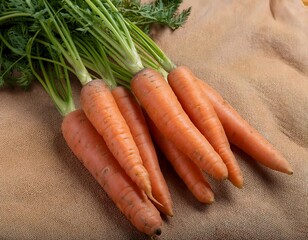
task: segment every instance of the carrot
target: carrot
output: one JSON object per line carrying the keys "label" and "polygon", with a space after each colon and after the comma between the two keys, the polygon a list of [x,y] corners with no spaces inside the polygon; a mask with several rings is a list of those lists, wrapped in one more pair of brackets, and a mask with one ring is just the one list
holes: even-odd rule
{"label": "carrot", "polygon": [[185,111],[195,125],[206,138],[223,160],[228,170],[228,179],[236,186],[240,188],[243,186],[243,177],[239,166],[230,148],[230,145],[225,133],[222,125],[210,101],[200,88],[198,81],[192,72],[186,66],[178,66],[171,71],[168,75],[168,82],[175,93]]}
{"label": "carrot", "polygon": [[190,159],[196,163],[200,168],[218,180],[226,179],[228,174],[227,169],[220,157],[213,148],[190,120],[178,101],[171,88],[162,75],[153,69],[145,68],[134,76],[131,81],[131,88],[137,98],[149,116],[163,135],[172,142],[179,149],[184,153],[188,155]]}
{"label": "carrot", "polygon": [[172,202],[169,190],[166,182],[160,168],[155,148],[152,141],[142,110],[139,104],[133,95],[128,89],[121,86],[118,86],[112,90],[112,94],[117,104],[122,115],[125,119],[129,127],[135,142],[137,146],[144,165],[149,174],[150,179],[152,186],[152,192],[154,197],[161,205],[156,204],[156,207],[162,212],[169,216],[173,216]]}
{"label": "carrot", "polygon": [[147,122],[154,139],[156,143],[167,159],[171,164],[178,175],[183,181],[191,192],[196,198],[199,201],[206,204],[210,204],[214,202],[214,194],[204,174],[197,165],[188,158],[185,154],[180,151],[167,139],[161,134],[151,119],[147,118]]}
{"label": "carrot", "polygon": [[210,100],[223,126],[229,141],[241,149],[257,161],[267,167],[273,170],[279,171],[283,173],[289,174],[293,174],[293,170],[288,162],[276,148],[271,144],[254,128],[245,120],[241,117],[239,113],[214,89],[202,80],[198,78],[200,87],[204,93]]}
{"label": "carrot", "polygon": [[129,128],[116,103],[109,87],[100,79],[96,79],[91,81],[83,86],[80,95],[80,99],[81,105],[87,117],[99,133],[104,139],[108,147],[121,166],[132,180],[154,201],[156,201],[152,195],[152,189],[150,179],[147,171],[144,166],[137,147],[135,143]]}
{"label": "carrot", "polygon": [[120,210],[131,222],[138,230],[149,235],[160,235],[161,233],[162,220],[158,211],[152,203],[145,197],[143,192],[134,184],[111,154],[103,139],[91,124],[82,110],[76,110],[65,116],[61,126],[63,135],[68,145],[72,151],[88,170],[103,188],[108,195],[115,203]]}

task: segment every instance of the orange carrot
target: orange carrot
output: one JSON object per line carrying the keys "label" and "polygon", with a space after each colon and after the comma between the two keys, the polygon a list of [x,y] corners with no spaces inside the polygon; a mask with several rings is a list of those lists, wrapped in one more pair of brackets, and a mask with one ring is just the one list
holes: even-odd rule
{"label": "orange carrot", "polygon": [[180,151],[167,139],[161,134],[151,119],[147,118],[148,125],[154,138],[156,143],[159,147],[167,159],[171,164],[178,175],[183,181],[191,192],[196,198],[199,201],[206,204],[210,204],[214,202],[214,194],[205,176],[197,165],[188,158],[185,154]]}
{"label": "orange carrot", "polygon": [[84,111],[87,117],[99,133],[104,139],[108,147],[121,166],[127,174],[149,197],[155,201],[152,195],[152,191],[151,184],[148,173],[144,167],[137,147],[130,131],[114,99],[109,87],[100,79],[96,79],[91,81],[82,87],[80,98],[82,108]]}
{"label": "orange carrot", "polygon": [[169,190],[163,175],[160,168],[155,148],[152,141],[142,110],[139,104],[136,100],[132,93],[127,89],[123,87],[119,86],[112,90],[113,96],[119,108],[129,127],[135,142],[138,148],[145,167],[149,174],[150,179],[152,186],[152,192],[155,199],[163,205],[156,204],[156,207],[162,212],[169,216],[173,216],[172,202]]}
{"label": "orange carrot", "polygon": [[173,69],[168,75],[168,81],[183,108],[195,125],[206,138],[223,160],[228,170],[228,179],[236,186],[240,188],[243,186],[243,177],[239,166],[230,148],[230,145],[225,133],[222,125],[210,101],[200,88],[198,81],[192,72],[186,66],[180,66]]}
{"label": "orange carrot", "polygon": [[149,235],[159,235],[161,232],[162,220],[158,211],[153,204],[149,201],[141,190],[134,184],[121,167],[110,152],[103,139],[89,121],[82,110],[76,110],[65,116],[62,125],[62,133],[70,149],[89,171],[98,182],[120,210],[131,222],[138,230]]}
{"label": "orange carrot", "polygon": [[241,149],[253,158],[265,166],[274,170],[289,174],[293,174],[293,170],[288,162],[276,148],[271,144],[254,128],[246,121],[242,118],[238,112],[226,101],[223,98],[218,92],[207,84],[203,80],[199,79],[199,85],[202,90],[212,103],[215,110],[223,126],[229,141]]}
{"label": "orange carrot", "polygon": [[228,174],[227,168],[219,156],[205,138],[190,120],[178,101],[170,86],[165,80],[163,76],[153,69],[145,68],[134,76],[131,81],[131,88],[137,98],[149,116],[163,135],[168,139],[179,149],[184,153],[188,155],[191,160],[195,162],[198,166],[216,179],[221,180],[227,178]]}

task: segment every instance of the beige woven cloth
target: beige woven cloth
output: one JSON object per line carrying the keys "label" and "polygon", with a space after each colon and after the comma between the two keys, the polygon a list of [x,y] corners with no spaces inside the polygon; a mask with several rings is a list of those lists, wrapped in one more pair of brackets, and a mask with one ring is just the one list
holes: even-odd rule
{"label": "beige woven cloth", "polygon": [[[243,1],[229,0],[185,0],[183,7],[192,6],[192,14],[184,28],[172,33],[168,30],[157,32],[156,40],[176,64],[189,66],[196,74],[215,88],[238,110],[240,114],[266,137],[290,161],[295,175],[290,176],[270,170],[258,164],[238,149],[233,149],[241,167],[245,178],[245,187],[239,191],[228,182],[219,183],[210,180],[217,200],[210,206],[204,206],[196,201],[168,164],[163,163],[162,168],[171,192],[174,204],[174,217],[165,219],[160,239],[308,239],[308,188],[307,184],[308,174],[307,162],[308,158],[308,11],[300,0],[247,0]],[[35,85],[29,92],[0,90],[0,137],[0,239],[147,239],[148,237],[138,232],[118,210],[100,187],[69,150],[60,132],[61,117],[39,85]],[[75,81],[74,91],[78,97],[79,84]]]}

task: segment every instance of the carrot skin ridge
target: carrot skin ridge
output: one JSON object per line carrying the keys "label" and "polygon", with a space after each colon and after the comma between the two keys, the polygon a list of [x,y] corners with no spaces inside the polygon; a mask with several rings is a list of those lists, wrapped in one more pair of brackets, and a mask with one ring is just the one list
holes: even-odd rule
{"label": "carrot skin ridge", "polygon": [[153,69],[146,68],[135,75],[131,81],[131,88],[136,97],[149,116],[163,135],[172,142],[179,149],[185,154],[203,170],[218,180],[226,179],[228,175],[227,168],[217,153],[191,121],[181,106],[171,88],[162,75]]}
{"label": "carrot skin ridge", "polygon": [[235,158],[226,135],[223,127],[210,101],[200,88],[198,81],[190,69],[185,66],[178,66],[168,73],[168,82],[176,95],[183,108],[194,124],[210,143],[223,160],[228,170],[228,178],[237,188],[242,188],[243,184],[243,177],[238,163]]}
{"label": "carrot skin ridge", "polygon": [[130,129],[135,142],[138,148],[144,165],[149,174],[150,180],[152,184],[152,189],[153,197],[159,202],[164,206],[162,206],[154,203],[158,209],[166,215],[173,216],[172,201],[170,193],[167,184],[163,175],[160,168],[156,151],[141,108],[139,104],[131,92],[127,89],[121,86],[118,86],[111,91],[117,104]]}
{"label": "carrot skin ridge", "polygon": [[147,199],[143,191],[137,187],[127,175],[111,153],[103,139],[96,130],[87,118],[83,111],[79,109],[72,112],[65,116],[61,127],[63,136],[68,146],[75,155],[83,164],[121,211],[133,225],[140,231],[151,236],[161,232],[162,221],[159,212],[151,202],[151,201]]}
{"label": "carrot skin ridge", "polygon": [[148,125],[150,129],[154,139],[156,143],[165,156],[168,161],[169,161],[179,177],[180,177],[187,187],[197,200],[201,202],[206,204],[210,204],[214,202],[214,194],[204,174],[197,165],[193,162],[184,154],[180,151],[167,139],[161,134],[151,119],[147,118]]}
{"label": "carrot skin ridge", "polygon": [[88,119],[104,139],[108,147],[121,166],[127,174],[148,196],[152,195],[151,185],[148,173],[144,167],[137,147],[134,141],[131,133],[114,99],[110,89],[102,80],[96,79],[83,86],[81,91],[80,98],[81,105]]}
{"label": "carrot skin ridge", "polygon": [[212,103],[215,110],[223,126],[228,139],[233,144],[238,147],[249,155],[255,160],[261,164],[273,170],[279,171],[290,175],[294,173],[289,163],[275,147],[266,139],[253,127],[244,119],[241,116],[220,94],[203,80],[199,79],[198,78],[200,87],[207,96]]}

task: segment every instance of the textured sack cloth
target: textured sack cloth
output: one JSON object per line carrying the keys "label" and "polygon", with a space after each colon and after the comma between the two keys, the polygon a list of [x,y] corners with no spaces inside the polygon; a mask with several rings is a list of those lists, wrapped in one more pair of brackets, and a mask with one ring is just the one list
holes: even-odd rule
{"label": "textured sack cloth", "polygon": [[[252,125],[274,145],[289,161],[294,171],[293,176],[272,171],[260,165],[236,147],[232,148],[244,174],[245,184],[243,189],[236,189],[227,181],[220,183],[210,180],[215,194],[216,202],[209,206],[205,206],[197,202],[167,163],[162,162],[162,169],[170,189],[174,204],[174,217],[165,220],[160,239],[308,239],[307,163],[308,157],[308,11],[300,0],[247,0],[243,1],[229,0],[186,0],[182,8],[192,6],[192,13],[186,26],[174,32],[162,30],[155,33],[155,40],[177,65],[185,65],[191,68],[197,76],[210,84]],[[0,145],[0,239],[148,239],[145,235],[139,233],[119,211],[96,182],[69,150],[61,134],[60,128],[62,119],[50,100],[39,85],[35,85],[29,92],[1,90]],[[80,87],[77,81],[73,83],[77,103]]]}

